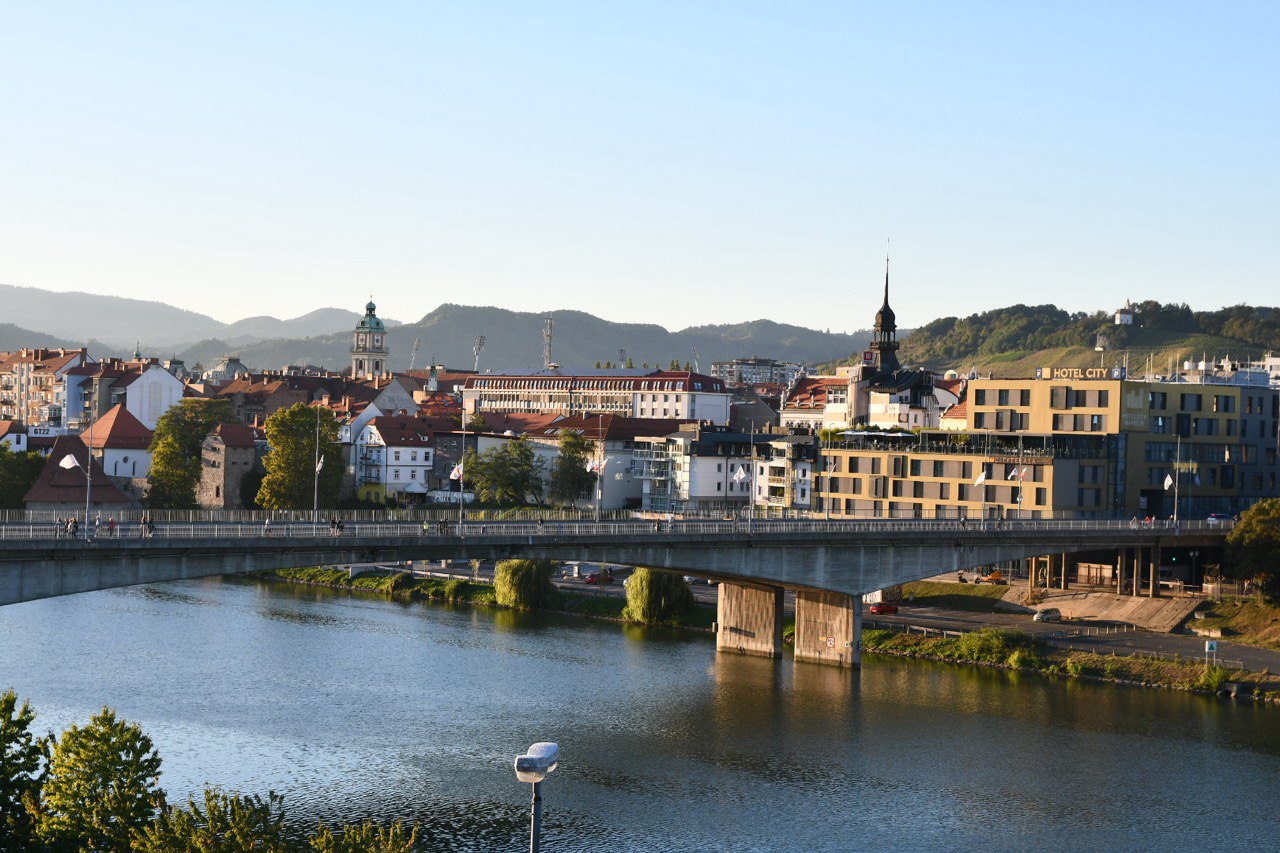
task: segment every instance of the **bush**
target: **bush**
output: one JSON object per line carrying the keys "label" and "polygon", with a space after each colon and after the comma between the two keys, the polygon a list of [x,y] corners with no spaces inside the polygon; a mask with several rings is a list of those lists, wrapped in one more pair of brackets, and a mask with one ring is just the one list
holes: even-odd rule
{"label": "bush", "polygon": [[1214,665],[1206,665],[1194,685],[1196,689],[1216,693],[1228,678],[1228,670],[1220,666]]}
{"label": "bush", "polygon": [[497,605],[518,609],[533,609],[550,606],[554,598],[555,590],[552,579],[556,564],[551,560],[538,559],[534,560],[505,560],[496,565],[494,588]]}
{"label": "bush", "polygon": [[682,576],[668,572],[638,567],[629,577],[626,587],[627,606],[623,611],[623,619],[644,624],[656,624],[675,620],[696,606],[692,592]]}
{"label": "bush", "polygon": [[467,598],[468,586],[468,582],[457,578],[446,581],[443,587],[443,594],[446,601],[453,602],[463,600]]}
{"label": "bush", "polygon": [[186,808],[171,807],[164,810],[133,840],[134,853],[167,853],[171,851],[231,851],[251,850],[263,853],[286,853],[294,849],[284,824],[282,798],[271,792],[265,800],[257,796],[244,796],[211,788],[204,790],[203,805],[190,798]]}

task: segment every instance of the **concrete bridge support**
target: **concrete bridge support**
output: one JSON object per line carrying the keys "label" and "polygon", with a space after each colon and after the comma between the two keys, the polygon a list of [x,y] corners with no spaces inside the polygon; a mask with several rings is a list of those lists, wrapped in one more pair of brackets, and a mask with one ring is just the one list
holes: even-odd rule
{"label": "concrete bridge support", "polygon": [[736,583],[721,582],[718,593],[716,645],[717,651],[727,651],[767,657],[781,657],[783,650],[783,621],[784,591],[782,587],[749,585]]}
{"label": "concrete bridge support", "polygon": [[861,597],[821,591],[801,590],[796,593],[795,660],[806,661],[855,668],[860,667],[862,622]]}

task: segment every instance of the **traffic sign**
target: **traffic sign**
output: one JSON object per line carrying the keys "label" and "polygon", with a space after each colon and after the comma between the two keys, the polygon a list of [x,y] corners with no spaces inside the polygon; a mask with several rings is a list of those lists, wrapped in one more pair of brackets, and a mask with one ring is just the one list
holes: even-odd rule
{"label": "traffic sign", "polygon": [[1205,653],[1216,653],[1217,649],[1217,640],[1205,640]]}

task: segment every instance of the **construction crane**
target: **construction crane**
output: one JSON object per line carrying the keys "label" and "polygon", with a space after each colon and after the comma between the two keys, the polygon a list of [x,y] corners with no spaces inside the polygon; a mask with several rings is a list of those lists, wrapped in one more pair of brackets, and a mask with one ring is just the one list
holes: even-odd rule
{"label": "construction crane", "polygon": [[478,367],[480,354],[485,344],[485,336],[482,334],[476,337],[473,348],[474,356],[474,371],[478,373]]}
{"label": "construction crane", "polygon": [[421,341],[421,337],[415,337],[415,340],[413,344],[409,366],[409,371],[411,371],[415,368],[417,354],[420,348]]}

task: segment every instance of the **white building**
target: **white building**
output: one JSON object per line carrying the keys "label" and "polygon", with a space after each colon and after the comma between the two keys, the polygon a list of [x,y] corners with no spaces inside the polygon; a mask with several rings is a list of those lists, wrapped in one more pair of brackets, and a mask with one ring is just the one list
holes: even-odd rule
{"label": "white building", "polygon": [[562,375],[552,372],[529,375],[478,375],[467,378],[463,391],[463,408],[467,418],[477,412],[543,413],[564,415],[615,414],[630,417],[705,421],[717,424],[728,424],[731,396],[721,379],[686,371],[654,371],[639,376],[619,375]]}
{"label": "white building", "polygon": [[659,436],[636,437],[633,453],[633,475],[641,481],[642,509],[658,513],[733,512],[747,505],[751,497],[752,449],[750,436],[724,427],[702,427],[691,423],[677,432]]}
{"label": "white building", "polygon": [[80,437],[89,448],[93,458],[100,463],[106,475],[116,479],[121,486],[127,481],[142,481],[148,476],[151,462],[150,446],[153,432],[121,404],[117,404],[82,433]]}
{"label": "white building", "polygon": [[432,487],[430,476],[434,460],[434,433],[430,423],[411,416],[378,416],[369,420],[356,436],[353,451],[357,495],[360,499],[380,502],[392,500],[414,502],[421,501]]}

